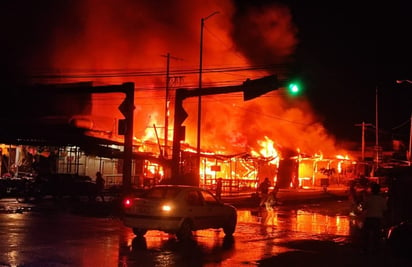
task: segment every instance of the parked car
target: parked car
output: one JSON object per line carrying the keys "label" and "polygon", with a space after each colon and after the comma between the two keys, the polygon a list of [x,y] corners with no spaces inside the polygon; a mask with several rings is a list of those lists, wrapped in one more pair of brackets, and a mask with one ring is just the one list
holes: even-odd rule
{"label": "parked car", "polygon": [[194,186],[182,185],[158,185],[146,190],[138,196],[124,198],[123,203],[123,212],[122,219],[126,227],[132,228],[135,236],[144,236],[148,230],[160,230],[171,234],[175,234],[180,241],[191,237],[193,231],[212,228],[217,229],[222,228],[226,236],[232,236],[235,231],[237,220],[237,215],[236,208],[217,199],[215,195],[209,190]]}

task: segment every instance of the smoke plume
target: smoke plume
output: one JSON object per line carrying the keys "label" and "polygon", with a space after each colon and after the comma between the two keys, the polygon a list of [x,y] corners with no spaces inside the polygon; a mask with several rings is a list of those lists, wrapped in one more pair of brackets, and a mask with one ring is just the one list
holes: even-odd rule
{"label": "smoke plume", "polygon": [[[26,38],[33,36],[32,45],[22,47],[18,62],[25,66],[19,70],[35,77],[35,81],[59,83],[86,81],[93,81],[95,85],[134,82],[136,87],[134,133],[137,138],[143,137],[156,126],[163,131],[165,108],[165,91],[166,55],[170,52],[171,94],[171,104],[173,104],[173,91],[177,88],[198,88],[199,74],[201,18],[206,18],[203,30],[203,87],[239,85],[248,78],[253,79],[276,73],[280,78],[287,78],[287,64],[291,63],[298,40],[291,13],[288,7],[280,4],[239,9],[234,2],[227,0],[172,1],[134,0],[85,0],[81,1],[47,1],[42,4],[31,4],[34,12],[26,11],[26,23],[19,22],[20,29],[30,24],[31,34],[22,34]],[[305,99],[289,100],[284,90],[280,89],[245,103],[240,93],[203,97],[201,149],[229,153],[236,153],[257,149],[258,141],[267,136],[279,147],[299,149],[308,153],[335,152],[333,137],[329,136]],[[117,107],[122,101],[122,94],[93,95],[92,116],[95,128],[106,131],[115,131],[116,120],[122,117]],[[189,115],[186,121],[186,142],[196,147],[197,99],[186,99],[183,105]],[[261,66],[285,66],[277,68],[255,68]],[[17,10],[24,4],[20,3],[12,7]],[[16,40],[19,35],[12,33]]]}

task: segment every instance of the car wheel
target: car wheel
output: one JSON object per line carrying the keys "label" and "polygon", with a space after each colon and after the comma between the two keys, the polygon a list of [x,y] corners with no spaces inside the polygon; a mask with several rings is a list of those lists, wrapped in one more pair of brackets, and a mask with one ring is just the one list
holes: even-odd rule
{"label": "car wheel", "polygon": [[186,240],[192,237],[192,225],[190,221],[189,220],[185,220],[182,224],[180,228],[176,234],[177,238],[180,240]]}
{"label": "car wheel", "polygon": [[135,235],[140,237],[145,235],[147,231],[146,229],[137,228],[133,228],[133,232]]}
{"label": "car wheel", "polygon": [[232,236],[235,231],[236,226],[237,222],[237,218],[236,214],[235,214],[231,216],[223,227],[223,230],[226,236]]}

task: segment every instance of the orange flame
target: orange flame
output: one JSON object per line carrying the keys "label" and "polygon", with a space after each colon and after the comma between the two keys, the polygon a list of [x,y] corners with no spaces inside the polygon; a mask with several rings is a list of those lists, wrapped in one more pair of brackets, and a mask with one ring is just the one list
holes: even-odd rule
{"label": "orange flame", "polygon": [[[134,134],[140,141],[155,140],[154,131],[148,125],[164,126],[165,86],[166,60],[161,56],[170,51],[172,56],[184,60],[171,60],[171,94],[178,87],[195,88],[198,84],[198,74],[200,19],[215,11],[220,13],[206,21],[203,41],[203,87],[239,85],[248,78],[255,79],[275,72],[281,79],[287,76],[286,68],[254,70],[252,64],[285,64],[293,54],[298,41],[297,33],[290,10],[284,5],[275,5],[260,9],[238,12],[232,1],[209,0],[191,1],[163,1],[159,9],[160,2],[152,1],[110,0],[106,1],[86,0],[73,5],[70,11],[80,18],[84,18],[73,27],[72,21],[64,20],[55,22],[51,37],[52,47],[44,47],[44,51],[50,51],[47,58],[38,61],[34,69],[49,69],[52,74],[59,74],[60,79],[44,80],[51,82],[93,81],[95,85],[119,83],[131,81],[135,83],[135,111]],[[335,142],[316,117],[309,104],[304,98],[290,102],[280,89],[244,103],[241,94],[236,93],[214,96],[202,97],[201,148],[205,151],[223,151],[228,154],[256,151],[260,155],[279,159],[279,155],[273,144],[273,140],[283,148],[299,148],[303,153],[315,155],[320,150],[327,155],[336,154]],[[122,94],[96,94],[93,98],[93,109],[91,114],[94,129],[101,129],[113,132],[113,122],[123,117],[117,109],[123,99]],[[184,123],[186,127],[186,143],[195,146],[197,137],[197,100],[188,98],[183,105],[189,116]],[[242,165],[247,169],[247,160]],[[252,175],[246,171],[243,175]]]}

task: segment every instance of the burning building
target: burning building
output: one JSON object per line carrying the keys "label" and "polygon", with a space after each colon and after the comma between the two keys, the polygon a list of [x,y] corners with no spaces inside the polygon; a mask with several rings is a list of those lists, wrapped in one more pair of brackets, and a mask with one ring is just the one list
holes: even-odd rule
{"label": "burning building", "polygon": [[[33,47],[36,51],[23,60],[26,66],[21,71],[31,84],[92,82],[96,86],[131,82],[135,84],[134,105],[133,152],[140,153],[141,163],[135,162],[136,175],[153,178],[155,174],[167,178],[171,174],[156,159],[170,159],[172,155],[172,128],[174,97],[177,88],[199,88],[199,51],[201,19],[218,10],[218,14],[204,23],[202,83],[202,87],[219,87],[241,84],[247,79],[254,79],[273,74],[285,82],[289,77],[295,49],[298,43],[298,29],[294,26],[291,12],[286,6],[275,4],[244,9],[238,9],[234,1],[203,0],[199,1],[151,1],[113,0],[105,1],[87,0],[68,3],[51,3],[55,8],[37,8],[30,27],[41,28],[43,38],[34,39]],[[303,96],[291,98],[281,88],[255,99],[245,102],[239,92],[202,97],[201,140],[200,184],[212,186],[217,177],[225,178],[227,188],[255,187],[259,180],[269,176],[274,182],[278,179],[285,186],[300,186],[306,183],[316,185],[320,162],[317,155],[327,158],[348,154],[336,147],[334,138],[323,128],[321,120],[313,111],[310,104]],[[113,92],[106,94],[91,94],[89,99],[84,99],[89,110],[76,122],[88,124],[87,135],[120,143],[125,139],[118,132],[124,115],[118,110],[123,100],[122,94]],[[184,122],[185,134],[182,146],[186,168],[190,168],[197,142],[197,118],[198,100],[194,98],[183,101],[183,106],[188,115]],[[319,163],[310,167],[305,163],[310,159]],[[47,17],[49,23],[42,23],[41,17]],[[331,163],[319,168],[331,169]]]}

